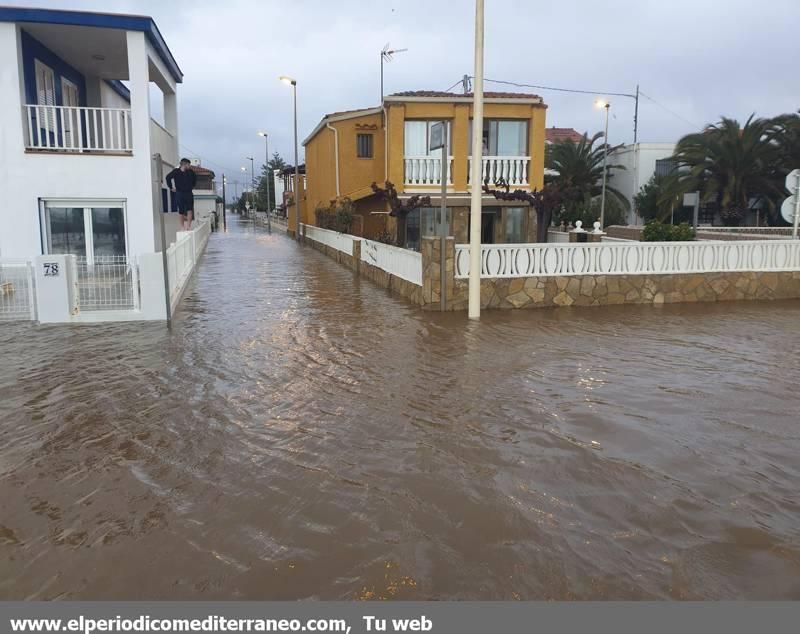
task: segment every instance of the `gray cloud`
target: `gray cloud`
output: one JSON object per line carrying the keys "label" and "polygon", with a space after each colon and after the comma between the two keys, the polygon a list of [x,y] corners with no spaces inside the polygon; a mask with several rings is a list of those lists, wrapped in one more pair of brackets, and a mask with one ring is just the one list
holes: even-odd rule
{"label": "gray cloud", "polygon": [[[379,102],[379,51],[386,42],[410,49],[386,67],[386,93],[412,89],[446,89],[466,73],[472,74],[474,3],[470,0],[338,1],[302,0],[209,2],[123,1],[112,4],[101,0],[72,0],[67,8],[152,15],[186,76],[179,95],[182,152],[199,156],[215,170],[238,171],[246,156],[263,157],[264,146],[256,131],[265,127],[271,134],[270,146],[292,161],[291,91],[276,79],[285,72],[298,80],[299,133],[302,139],[326,112],[375,105]],[[768,0],[757,6],[743,0],[674,0],[668,3],[652,0],[533,2],[529,0],[486,0],[486,77],[546,85],[632,93],[638,81],[642,91],[680,117],[643,98],[640,105],[640,141],[673,141],[697,126],[716,120],[722,114],[742,119],[753,112],[766,117],[800,108],[795,82],[799,20],[795,0]],[[547,124],[593,132],[602,128],[602,113],[593,107],[594,96],[539,91],[548,105]],[[632,140],[633,100],[613,98],[609,138],[614,143]],[[51,7],[55,3],[26,0],[14,4]],[[486,89],[508,89],[487,82]]]}

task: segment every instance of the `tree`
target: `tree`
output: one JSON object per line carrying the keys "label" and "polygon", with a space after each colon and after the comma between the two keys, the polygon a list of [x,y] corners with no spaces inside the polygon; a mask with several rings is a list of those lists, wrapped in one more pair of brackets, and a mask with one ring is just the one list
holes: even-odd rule
{"label": "tree", "polygon": [[576,189],[566,186],[562,183],[554,182],[546,183],[541,190],[537,189],[530,191],[517,189],[512,192],[508,184],[503,179],[499,179],[495,184],[499,189],[491,189],[486,182],[483,188],[484,193],[493,195],[497,200],[521,201],[534,208],[537,216],[537,242],[547,242],[548,231],[554,213],[563,206],[570,203],[576,195]]}
{"label": "tree", "polygon": [[676,175],[665,176],[654,174],[634,197],[634,204],[637,214],[647,222],[651,220],[665,221],[676,210],[682,207],[682,196],[676,195],[675,190]]}
{"label": "tree", "polygon": [[739,225],[754,199],[764,200],[768,209],[773,209],[785,193],[779,174],[781,159],[788,150],[782,148],[776,137],[778,124],[776,120],[756,118],[752,114],[742,126],[737,120],[724,117],[717,123],[708,126],[701,132],[687,135],[679,140],[674,156],[678,170],[678,175],[670,189],[673,195],[680,195],[687,192],[699,191],[703,202],[716,204],[726,225]]}
{"label": "tree", "polygon": [[272,157],[267,164],[261,165],[261,174],[258,180],[257,189],[258,199],[262,207],[267,208],[267,190],[269,190],[269,208],[273,210],[276,206],[274,181],[273,176],[273,170],[281,170],[288,166],[278,152],[274,152]]}
{"label": "tree", "polygon": [[424,196],[414,195],[403,201],[399,198],[394,185],[389,181],[385,181],[383,188],[379,187],[374,181],[371,185],[373,192],[380,198],[389,203],[390,211],[389,215],[404,219],[409,212],[421,207],[425,207],[430,206],[431,201],[429,196]]}
{"label": "tree", "polygon": [[[553,173],[546,176],[546,181],[557,184],[561,192],[571,192],[564,208],[565,220],[573,221],[572,216],[592,207],[591,201],[602,194],[603,168],[606,149],[606,143],[595,144],[604,136],[601,131],[590,138],[585,134],[579,143],[569,140],[547,146],[545,153],[545,167]],[[626,197],[607,182],[606,189],[607,203],[609,198],[615,199],[624,210],[630,209],[630,204]],[[626,169],[622,165],[607,164],[606,169],[608,182],[614,169]],[[613,156],[612,152],[622,146],[608,147],[609,156]]]}

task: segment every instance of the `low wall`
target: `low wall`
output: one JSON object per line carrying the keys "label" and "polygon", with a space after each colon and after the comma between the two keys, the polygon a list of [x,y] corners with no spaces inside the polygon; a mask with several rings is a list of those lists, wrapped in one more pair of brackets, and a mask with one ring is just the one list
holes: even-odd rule
{"label": "low wall", "polygon": [[356,237],[303,224],[303,241],[313,248],[323,253],[345,267],[421,307],[424,303],[422,286],[404,278],[410,276],[405,268],[394,272],[380,267],[391,257],[387,250],[397,248]]}
{"label": "low wall", "polygon": [[[800,298],[800,272],[717,272],[711,273],[649,275],[591,275],[514,278],[490,278],[481,280],[481,307],[486,308],[533,308],[563,306],[592,306],[630,304],[657,304],[687,302],[708,302],[734,300],[766,300]],[[466,310],[468,303],[468,281],[459,279],[455,281],[455,297],[449,310]]]}
{"label": "low wall", "polygon": [[[790,227],[707,227],[699,226],[695,237],[699,240],[722,241],[782,240],[791,238],[792,231]],[[605,231],[609,237],[637,241],[641,240],[644,226],[638,225],[629,225],[625,226],[615,225],[607,227]]]}

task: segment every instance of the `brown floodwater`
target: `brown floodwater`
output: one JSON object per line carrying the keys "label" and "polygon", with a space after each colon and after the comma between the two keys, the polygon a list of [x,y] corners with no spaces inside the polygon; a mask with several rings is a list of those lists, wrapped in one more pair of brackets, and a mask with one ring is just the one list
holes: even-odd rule
{"label": "brown floodwater", "polygon": [[227,234],[214,234],[169,330],[161,324],[107,324],[87,327],[0,324],[0,599],[730,599],[800,599],[800,334],[800,301],[486,312],[478,324],[459,314],[424,313],[284,235],[255,234],[234,218]]}

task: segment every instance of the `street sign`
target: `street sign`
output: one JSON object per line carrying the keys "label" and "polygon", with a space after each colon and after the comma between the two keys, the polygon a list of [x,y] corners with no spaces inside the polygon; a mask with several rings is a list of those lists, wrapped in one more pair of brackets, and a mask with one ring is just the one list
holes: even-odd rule
{"label": "street sign", "polygon": [[793,169],[787,176],[785,182],[785,186],[787,190],[793,194],[797,192],[798,186],[800,186],[800,169]]}
{"label": "street sign", "polygon": [[433,151],[444,147],[444,122],[437,122],[431,126],[429,150]]}
{"label": "street sign", "polygon": [[691,193],[685,193],[683,196],[683,206],[688,207],[694,207],[696,204],[699,196],[699,192],[693,192]]}
{"label": "street sign", "polygon": [[781,207],[781,214],[783,218],[786,222],[790,224],[794,224],[794,217],[797,201],[796,194],[785,199]]}

